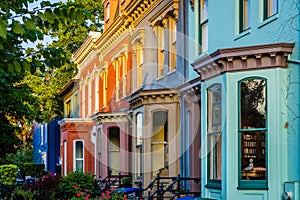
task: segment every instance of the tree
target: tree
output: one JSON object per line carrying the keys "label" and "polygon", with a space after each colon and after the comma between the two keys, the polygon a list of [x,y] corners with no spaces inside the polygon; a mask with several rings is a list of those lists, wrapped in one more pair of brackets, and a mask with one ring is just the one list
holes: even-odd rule
{"label": "tree", "polygon": [[[46,122],[52,120],[56,116],[63,116],[63,106],[62,99],[57,97],[57,94],[66,83],[77,74],[77,69],[74,63],[68,62],[58,68],[47,69],[46,71],[38,71],[34,74],[29,74],[25,77],[25,81],[32,89],[38,98],[40,107],[36,109],[41,109],[40,116],[36,117],[41,121],[45,121]],[[58,24],[59,28],[58,30],[52,31],[49,33],[54,41],[47,48],[56,49],[61,49],[65,52],[68,59],[71,59],[73,53],[77,50],[88,35],[89,31],[102,31],[103,7],[101,1],[95,0],[77,0],[73,1],[69,1],[65,4],[69,6],[76,4],[76,6],[80,7],[92,13],[91,17],[85,20],[81,20],[80,14],[73,17],[79,18],[76,22],[73,19],[67,20],[63,23]]]}
{"label": "tree", "polygon": [[[52,109],[57,107],[55,104],[41,105],[43,101],[47,102],[45,95],[43,98],[35,91],[30,82],[26,81],[22,81],[25,75],[37,73],[37,75],[33,81],[35,85],[46,81],[51,82],[48,78],[52,78],[53,74],[58,73],[59,67],[63,66],[62,71],[74,71],[73,63],[71,64],[69,53],[58,45],[46,46],[41,42],[46,34],[47,35],[60,38],[54,33],[58,33],[60,28],[64,27],[69,24],[80,24],[94,18],[91,13],[83,7],[83,3],[69,1],[66,3],[51,3],[48,1],[41,2],[39,7],[31,9],[30,5],[38,0],[13,0],[9,1],[0,1],[0,57],[0,80],[1,84],[0,91],[0,120],[1,124],[0,129],[1,138],[0,143],[0,163],[7,153],[15,153],[20,142],[17,136],[27,132],[24,128],[29,126],[34,119],[42,119],[43,117],[40,113],[45,111],[48,108]],[[26,46],[26,43],[32,43],[37,44],[35,48]],[[44,90],[48,89],[46,83]]]}

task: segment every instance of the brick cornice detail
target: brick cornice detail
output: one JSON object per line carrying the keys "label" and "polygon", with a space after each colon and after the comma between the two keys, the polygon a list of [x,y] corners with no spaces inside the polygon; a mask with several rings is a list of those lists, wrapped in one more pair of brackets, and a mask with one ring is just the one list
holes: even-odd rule
{"label": "brick cornice detail", "polygon": [[213,53],[204,57],[200,58],[193,63],[194,70],[199,73],[201,77],[201,81],[208,79],[223,73],[237,71],[242,71],[263,69],[272,68],[287,68],[287,58],[290,53],[291,55],[294,45],[295,44],[289,43],[275,43],[277,44],[272,44],[252,46],[240,47],[234,48],[220,49]]}
{"label": "brick cornice detail", "polygon": [[82,132],[85,131],[90,131],[93,125],[93,123],[92,121],[86,122],[88,121],[65,121],[61,123],[60,122],[60,126],[61,132],[70,131]]}
{"label": "brick cornice detail", "polygon": [[138,91],[131,96],[129,100],[130,105],[131,109],[134,109],[144,105],[155,104],[160,104],[175,103],[179,103],[179,92],[175,89],[163,89],[161,90],[150,90]]}

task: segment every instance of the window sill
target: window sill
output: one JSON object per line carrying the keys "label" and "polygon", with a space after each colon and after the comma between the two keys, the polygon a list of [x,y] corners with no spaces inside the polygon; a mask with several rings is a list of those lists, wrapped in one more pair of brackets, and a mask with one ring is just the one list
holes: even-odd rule
{"label": "window sill", "polygon": [[221,183],[207,183],[205,186],[205,188],[212,189],[216,189],[221,190]]}
{"label": "window sill", "polygon": [[251,29],[250,28],[246,30],[239,34],[234,37],[234,40],[237,40],[243,37],[245,37],[245,36],[250,34],[251,33]]}
{"label": "window sill", "polygon": [[279,18],[279,14],[278,13],[266,19],[259,24],[258,29],[263,27],[268,24],[274,21]]}
{"label": "window sill", "polygon": [[237,190],[269,190],[269,188],[267,187],[256,187],[252,186],[252,187],[243,186],[239,186],[238,185]]}
{"label": "window sill", "polygon": [[161,77],[157,77],[156,80],[157,81],[161,80],[165,77],[163,76],[159,76]]}
{"label": "window sill", "polygon": [[175,73],[176,72],[176,68],[173,69],[167,73],[168,76]]}
{"label": "window sill", "polygon": [[239,186],[236,188],[239,190],[267,190],[269,189],[267,183],[267,181],[262,181],[264,180],[258,181],[260,180],[255,180],[251,181],[247,180],[248,181],[240,181]]}

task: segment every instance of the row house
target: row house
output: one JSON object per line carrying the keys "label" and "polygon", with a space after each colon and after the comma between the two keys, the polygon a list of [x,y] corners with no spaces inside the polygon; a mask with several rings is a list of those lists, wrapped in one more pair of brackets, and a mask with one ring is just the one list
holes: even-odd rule
{"label": "row house", "polygon": [[78,66],[78,74],[62,90],[59,95],[64,98],[65,110],[65,118],[60,121],[61,132],[61,151],[62,169],[64,175],[76,170],[93,173],[98,177],[106,177],[109,173],[113,175],[131,173],[135,179],[141,179],[146,186],[160,169],[165,176],[177,176],[180,172],[180,105],[179,86],[184,83],[183,67],[186,61],[183,55],[181,55],[184,38],[182,33],[184,25],[182,18],[183,12],[183,2],[176,0],[116,1],[106,0],[102,2],[105,8],[104,30],[103,34],[91,32],[85,41],[73,56],[74,61]]}
{"label": "row house", "polygon": [[[181,117],[182,135],[186,134],[187,129],[191,136],[195,136],[200,145],[200,152],[190,151],[183,161],[188,169],[193,169],[195,165],[193,158],[199,157],[201,169],[201,197],[216,199],[299,199],[299,160],[299,90],[300,59],[299,46],[299,3],[287,0],[263,0],[257,1],[243,0],[212,1],[208,0],[186,1],[186,23],[187,44],[186,53],[189,67],[186,78],[187,82],[180,87],[182,112]],[[200,130],[193,124],[200,119]],[[200,105],[200,110],[194,109],[195,105]],[[200,138],[197,137],[200,131]]]}
{"label": "row house", "polygon": [[59,173],[61,172],[60,165],[61,164],[60,157],[60,128],[57,122],[61,120],[60,118],[56,118],[51,121],[47,123],[40,123],[34,122],[32,130],[33,138],[33,162],[35,163],[44,164],[45,166],[45,170],[49,172],[55,173]]}

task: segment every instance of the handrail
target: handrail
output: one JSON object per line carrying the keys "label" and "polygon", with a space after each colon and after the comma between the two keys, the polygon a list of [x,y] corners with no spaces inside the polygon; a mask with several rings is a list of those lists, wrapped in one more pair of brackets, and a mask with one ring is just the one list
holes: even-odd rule
{"label": "handrail", "polygon": [[[111,177],[112,179],[113,177],[110,172],[109,175],[102,180],[101,180],[99,184],[100,188],[100,191],[101,193],[106,191],[110,189],[112,185],[113,185],[118,182],[118,187],[119,189],[122,185],[122,178],[129,177],[133,177],[130,175],[121,175],[121,173],[120,173],[115,177],[111,181]],[[104,187],[101,186],[104,185]]]}

